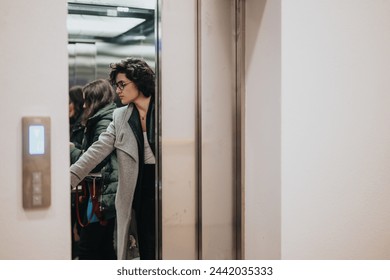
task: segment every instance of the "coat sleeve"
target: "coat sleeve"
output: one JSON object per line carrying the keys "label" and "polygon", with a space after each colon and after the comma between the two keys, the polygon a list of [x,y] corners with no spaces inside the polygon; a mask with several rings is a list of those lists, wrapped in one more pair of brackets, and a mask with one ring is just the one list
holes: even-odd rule
{"label": "coat sleeve", "polygon": [[79,183],[82,180],[100,163],[115,149],[114,146],[116,135],[114,120],[109,125],[105,132],[101,133],[97,141],[92,144],[81,156],[70,168],[71,184],[72,187],[76,187]]}

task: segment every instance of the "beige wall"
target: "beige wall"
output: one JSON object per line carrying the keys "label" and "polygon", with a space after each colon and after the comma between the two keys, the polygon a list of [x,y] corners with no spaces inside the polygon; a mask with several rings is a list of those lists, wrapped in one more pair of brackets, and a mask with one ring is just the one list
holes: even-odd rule
{"label": "beige wall", "polygon": [[245,182],[245,259],[281,259],[281,253],[281,127],[281,24],[281,0],[268,1],[246,0],[245,53],[246,57],[245,62],[246,87],[245,122],[246,129],[245,138]]}
{"label": "beige wall", "polygon": [[246,118],[246,258],[319,259],[390,259],[390,244],[388,239],[390,230],[390,175],[388,171],[390,164],[390,109],[390,86],[388,79],[390,56],[389,14],[390,2],[377,0],[312,1],[308,0],[290,1],[271,1],[247,1],[246,2],[246,61],[247,65]]}
{"label": "beige wall", "polygon": [[389,81],[390,65],[390,2],[379,0],[334,0],[320,1],[301,0],[297,1],[283,1],[282,10],[282,195],[282,259],[390,259],[389,233],[390,229],[390,124],[390,85]]}
{"label": "beige wall", "polygon": [[[68,170],[69,166],[68,129],[68,69],[67,60],[66,1],[22,1],[2,0],[0,4],[0,47],[2,55],[0,67],[0,79],[1,89],[0,116],[2,120],[0,155],[1,153],[0,184],[1,203],[0,220],[2,225],[0,233],[0,259],[70,259],[70,243],[69,179]],[[22,206],[22,155],[21,120],[22,116],[51,116],[51,147],[52,151],[51,164],[52,188],[51,207],[43,210],[24,210]]]}

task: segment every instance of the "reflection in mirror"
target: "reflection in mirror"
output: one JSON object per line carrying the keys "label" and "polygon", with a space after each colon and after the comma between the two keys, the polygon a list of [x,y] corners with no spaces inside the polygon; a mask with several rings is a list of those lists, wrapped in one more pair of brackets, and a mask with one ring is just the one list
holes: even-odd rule
{"label": "reflection in mirror", "polygon": [[129,56],[133,56],[142,57],[153,68],[155,68],[155,35],[154,31],[155,19],[155,0],[142,1],[116,0],[109,1],[99,0],[86,0],[82,1],[68,1],[68,18],[67,23],[68,31],[69,73],[69,80],[70,86],[77,84],[85,84],[94,79],[108,77],[108,65]]}
{"label": "reflection in mirror", "polygon": [[[68,16],[67,20],[68,36],[69,71],[69,88],[76,86],[83,86],[95,80],[109,78],[110,64],[118,62],[128,57],[139,57],[145,60],[152,69],[156,72],[156,50],[155,43],[156,39],[155,26],[157,0],[74,0],[68,2]],[[80,237],[77,219],[72,212],[72,258],[77,259],[77,243]],[[128,253],[128,258],[138,258],[139,254],[134,250]],[[134,240],[129,236],[129,248],[134,248]],[[122,106],[121,101],[116,100],[118,107]],[[155,240],[157,240],[155,232]]]}

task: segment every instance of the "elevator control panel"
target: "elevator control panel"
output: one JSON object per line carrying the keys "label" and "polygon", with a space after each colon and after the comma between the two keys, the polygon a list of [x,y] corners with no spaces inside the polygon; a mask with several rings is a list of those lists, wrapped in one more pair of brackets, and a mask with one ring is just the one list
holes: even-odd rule
{"label": "elevator control panel", "polygon": [[23,206],[26,209],[41,208],[49,207],[51,203],[51,167],[50,134],[50,117],[22,117],[22,146],[23,183]]}

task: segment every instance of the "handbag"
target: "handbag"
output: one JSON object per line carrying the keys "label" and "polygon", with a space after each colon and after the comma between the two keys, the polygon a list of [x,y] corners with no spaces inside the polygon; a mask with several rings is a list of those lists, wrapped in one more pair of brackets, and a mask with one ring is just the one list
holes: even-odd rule
{"label": "handbag", "polygon": [[[82,180],[76,190],[76,195],[75,204],[77,221],[81,227],[86,227],[91,221],[94,213],[99,221],[100,225],[106,225],[107,221],[104,218],[104,212],[103,214],[104,209],[101,203],[101,199],[104,186],[102,175],[99,173],[91,173]],[[92,203],[92,210],[90,215],[87,219],[86,223],[83,223],[80,213],[80,209],[79,204],[84,202],[90,198]]]}

